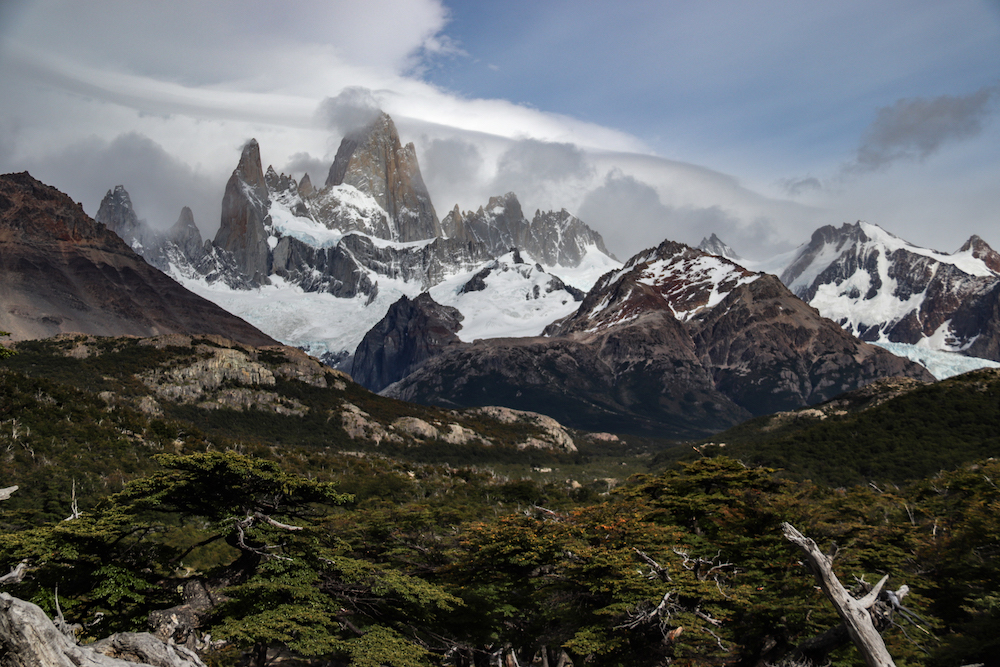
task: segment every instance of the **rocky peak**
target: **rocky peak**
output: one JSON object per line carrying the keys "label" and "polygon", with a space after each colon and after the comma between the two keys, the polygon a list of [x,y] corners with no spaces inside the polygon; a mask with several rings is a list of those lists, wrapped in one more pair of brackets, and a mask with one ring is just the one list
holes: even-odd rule
{"label": "rocky peak", "polygon": [[262,166],[259,147],[257,140],[252,138],[244,145],[239,163],[234,171],[233,175],[252,188],[259,199],[264,200],[267,196],[267,183]]}
{"label": "rocky peak", "polygon": [[496,255],[508,252],[510,248],[516,247],[548,266],[576,267],[580,264],[589,247],[595,247],[601,252],[611,257],[600,235],[566,210],[545,212],[537,211],[530,222],[525,218],[520,202],[512,191],[504,195],[491,197],[486,205],[473,212],[461,213],[457,205],[441,223],[446,236],[466,241],[483,243]]}
{"label": "rocky peak", "polygon": [[795,259],[782,273],[780,277],[781,281],[800,297],[808,301],[815,295],[806,293],[813,285],[806,284],[807,272],[825,252],[832,248],[839,253],[850,245],[859,245],[871,240],[864,230],[860,221],[853,224],[845,223],[839,228],[832,225],[823,226],[815,230],[809,242],[798,254]]}
{"label": "rocky peak", "polygon": [[714,233],[709,237],[703,239],[696,248],[712,254],[727,258],[738,262],[741,258],[732,248],[725,243]]}
{"label": "rocky peak", "polygon": [[541,212],[537,211],[530,225],[530,241],[525,250],[549,266],[578,266],[586,254],[588,247],[595,247],[604,254],[614,258],[607,249],[601,235],[565,209],[558,211]]}
{"label": "rocky peak", "polygon": [[412,372],[426,360],[438,354],[445,347],[461,343],[456,332],[461,329],[462,315],[457,309],[439,304],[432,299],[429,293],[424,292],[412,300],[404,296],[391,306],[385,317],[367,333],[355,353],[351,374],[355,381],[373,391],[379,391]]}
{"label": "rocky peak", "polygon": [[102,200],[94,220],[102,223],[124,240],[131,245],[142,236],[142,223],[138,218],[135,212],[129,195],[123,185],[117,185],[112,189],[110,189]]}
{"label": "rocky peak", "polygon": [[166,237],[179,247],[188,261],[195,261],[203,252],[203,240],[199,230],[194,220],[193,214],[190,207],[184,206],[177,221],[167,232]]}
{"label": "rocky peak", "polygon": [[388,213],[393,240],[406,242],[434,238],[442,235],[441,227],[420,172],[413,143],[402,145],[394,124],[387,114],[381,113],[371,124],[344,136],[325,184],[330,187],[347,184],[372,197]]}
{"label": "rocky peak", "polygon": [[598,281],[573,316],[546,329],[546,335],[562,335],[574,332],[593,332],[628,323],[652,313],[665,314],[684,323],[703,311],[716,307],[732,290],[754,281],[760,276],[726,259],[670,240],[631,258],[622,269],[607,274]]}
{"label": "rocky peak", "polygon": [[995,273],[1000,274],[1000,254],[991,248],[979,235],[974,235],[959,249],[958,253],[971,252],[972,256],[983,261],[988,268]]}
{"label": "rocky peak", "polygon": [[491,197],[485,207],[481,206],[477,211],[461,213],[457,205],[441,224],[448,237],[465,241],[484,243],[496,254],[502,254],[512,247],[521,247],[527,239],[529,223],[524,216],[519,201],[514,193],[510,192],[504,195]]}
{"label": "rocky peak", "polygon": [[252,285],[267,284],[271,266],[271,256],[267,241],[269,235],[265,226],[270,225],[268,187],[262,167],[258,143],[252,138],[244,147],[238,164],[228,181],[223,199],[220,227],[213,242],[215,246],[229,254],[241,272],[249,277]]}
{"label": "rocky peak", "polygon": [[284,192],[297,193],[298,187],[295,181],[289,176],[283,173],[279,174],[274,170],[273,166],[269,166],[265,174],[265,181],[270,192]]}
{"label": "rocky peak", "polygon": [[305,173],[298,184],[298,190],[301,195],[305,197],[312,195],[315,191],[315,189],[311,182],[309,174]]}

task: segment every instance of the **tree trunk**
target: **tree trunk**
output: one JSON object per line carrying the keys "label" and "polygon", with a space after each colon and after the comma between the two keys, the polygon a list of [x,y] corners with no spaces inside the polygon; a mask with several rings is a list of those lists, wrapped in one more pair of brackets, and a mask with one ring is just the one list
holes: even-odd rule
{"label": "tree trunk", "polygon": [[183,648],[161,642],[148,633],[120,633],[89,646],[79,646],[70,638],[59,631],[45,613],[36,605],[0,592],[0,667],[206,667],[195,654]]}
{"label": "tree trunk", "polygon": [[848,633],[869,667],[896,667],[886,648],[881,636],[873,624],[869,609],[875,602],[889,575],[887,575],[867,594],[861,599],[854,599],[839,581],[832,569],[832,561],[818,547],[812,539],[807,538],[790,524],[786,522],[782,524],[782,531],[786,538],[804,551],[816,577],[827,596],[846,625]]}

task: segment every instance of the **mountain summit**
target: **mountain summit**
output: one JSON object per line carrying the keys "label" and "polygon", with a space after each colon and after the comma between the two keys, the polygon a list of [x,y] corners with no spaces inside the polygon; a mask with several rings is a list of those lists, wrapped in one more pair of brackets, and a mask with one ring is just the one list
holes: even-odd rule
{"label": "mountain summit", "polygon": [[441,227],[419,169],[414,146],[411,142],[403,146],[393,121],[384,111],[370,124],[345,136],[341,143],[326,180],[327,187],[349,185],[370,196],[388,214],[391,239],[406,242],[430,239],[441,236]]}
{"label": "mountain summit", "polygon": [[[450,407],[469,407],[490,403],[542,412],[576,428],[683,438],[701,437],[758,415],[820,402],[883,377],[905,376],[932,380],[925,368],[860,341],[798,299],[773,276],[751,272],[729,260],[668,240],[659,246],[642,252],[598,280],[574,313],[545,329],[545,337],[479,340],[471,344],[448,344],[382,393],[398,398]],[[365,343],[373,346],[380,331],[391,331],[385,322]]]}
{"label": "mountain summit", "polygon": [[875,225],[860,221],[838,227],[826,226],[816,230],[809,243],[802,247],[781,275],[781,280],[798,296],[863,340],[914,344],[1000,361],[1000,255],[975,235],[955,253],[949,254],[915,246]]}

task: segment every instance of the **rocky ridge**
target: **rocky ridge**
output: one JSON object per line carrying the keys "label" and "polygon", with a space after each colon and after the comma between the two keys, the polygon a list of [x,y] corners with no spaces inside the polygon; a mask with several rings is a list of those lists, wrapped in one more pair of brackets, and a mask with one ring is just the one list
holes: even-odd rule
{"label": "rocky ridge", "polygon": [[[213,335],[170,334],[148,338],[112,338],[66,334],[46,340],[46,349],[75,360],[123,354],[140,368],[121,368],[122,376],[104,378],[114,389],[101,391],[99,398],[109,406],[129,406],[151,417],[170,418],[179,406],[193,407],[203,414],[226,409],[252,418],[295,418],[290,430],[307,423],[324,434],[325,446],[366,448],[388,443],[408,448],[437,441],[450,444],[492,447],[542,448],[558,451],[575,451],[574,435],[558,422],[537,413],[514,413],[502,408],[445,411],[383,399],[359,386],[350,376],[327,366],[299,349],[281,345],[251,346]],[[133,348],[157,350],[159,354],[128,354]],[[240,417],[228,417],[226,431],[230,434],[232,421]],[[21,352],[38,355],[37,346]]]}
{"label": "rocky ridge", "polygon": [[274,344],[274,340],[239,318],[187,290],[136,254],[118,235],[86,215],[81,207],[55,188],[42,184],[26,173],[0,175],[0,281],[0,329],[11,332],[13,339],[41,338],[67,332],[101,335],[155,335],[169,333],[217,334],[257,345]]}
{"label": "rocky ridge", "polygon": [[1000,256],[975,235],[955,253],[948,254],[917,247],[869,223],[859,222],[838,227],[829,226],[818,229],[781,274],[781,280],[798,296],[863,340],[927,345],[932,348],[1000,361]]}
{"label": "rocky ridge", "polygon": [[524,215],[520,203],[513,192],[497,197],[491,197],[486,206],[474,211],[461,212],[457,206],[442,220],[442,228],[447,237],[486,244],[495,254],[501,254],[515,247],[547,266],[577,266],[590,248],[595,248],[602,253],[613,257],[607,249],[601,236],[566,210],[543,212],[537,211],[530,222]]}

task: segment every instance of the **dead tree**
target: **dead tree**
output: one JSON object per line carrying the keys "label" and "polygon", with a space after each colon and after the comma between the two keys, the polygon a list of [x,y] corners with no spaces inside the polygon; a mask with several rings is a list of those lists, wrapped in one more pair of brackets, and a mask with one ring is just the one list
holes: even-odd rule
{"label": "dead tree", "polygon": [[869,667],[896,667],[879,633],[874,624],[869,610],[876,602],[889,575],[884,576],[866,595],[856,600],[842,585],[832,569],[832,560],[820,550],[813,540],[806,537],[790,524],[786,522],[781,525],[784,536],[803,550],[812,570],[824,592],[831,601],[846,627],[848,634]]}
{"label": "dead tree", "polygon": [[0,665],[10,667],[206,667],[195,654],[184,647],[162,642],[148,633],[120,633],[89,646],[76,645],[75,640],[62,633],[38,606],[0,592]]}

